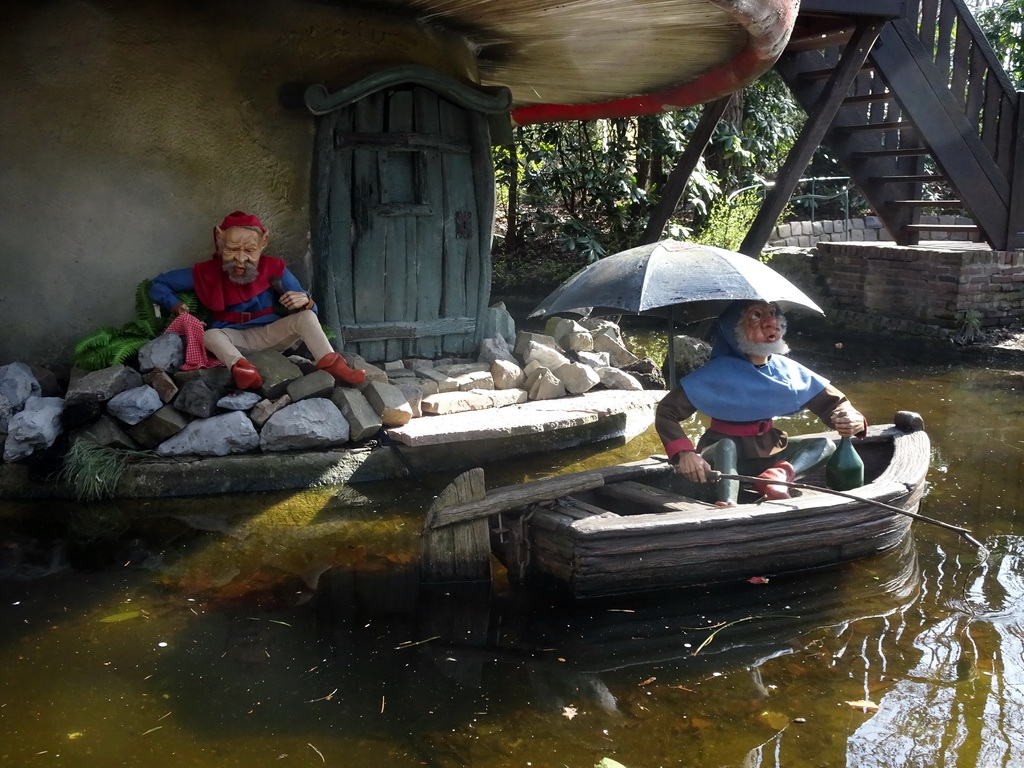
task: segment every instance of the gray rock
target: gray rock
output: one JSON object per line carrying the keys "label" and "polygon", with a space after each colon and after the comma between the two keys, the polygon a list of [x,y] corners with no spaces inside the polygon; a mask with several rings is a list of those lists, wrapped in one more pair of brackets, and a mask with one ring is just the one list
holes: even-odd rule
{"label": "gray rock", "polygon": [[524,356],[530,342],[532,342],[558,349],[558,345],[554,338],[549,335],[523,331],[518,331],[513,350],[514,354],[520,357]]}
{"label": "gray rock", "polygon": [[251,452],[260,447],[260,437],[249,418],[243,413],[235,411],[210,418],[193,421],[178,433],[163,442],[156,448],[156,452],[163,456],[193,455],[208,456],[221,456]]}
{"label": "gray rock", "polygon": [[578,360],[595,368],[609,367],[610,363],[610,355],[606,352],[599,353],[588,351],[581,351],[577,353]]}
{"label": "gray rock", "polygon": [[0,394],[0,436],[7,434],[10,418],[14,415],[15,411],[11,403],[5,395]]}
{"label": "gray rock", "polygon": [[393,385],[383,382],[371,381],[366,383],[361,390],[371,406],[381,419],[383,426],[388,427],[396,427],[406,425],[412,418],[412,410],[405,397],[399,389]]}
{"label": "gray rock", "polygon": [[318,370],[293,380],[287,384],[286,391],[293,403],[310,398],[329,398],[332,390],[335,388],[336,382],[333,376],[325,370]]}
{"label": "gray rock", "polygon": [[261,429],[273,414],[292,403],[291,398],[286,394],[275,400],[266,399],[259,401],[249,414],[250,419],[257,429]]}
{"label": "gray rock", "polygon": [[490,373],[494,384],[494,388],[498,390],[513,389],[520,388],[525,380],[525,375],[523,369],[515,362],[511,362],[503,360],[495,360],[491,365]]}
{"label": "gray rock", "polygon": [[173,403],[174,408],[184,413],[201,418],[209,418],[215,414],[217,401],[226,394],[225,390],[215,387],[204,378],[198,377],[185,381]]}
{"label": "gray rock", "polygon": [[15,362],[0,367],[0,395],[5,396],[14,411],[20,411],[30,397],[40,397],[42,393],[42,387],[28,364]]}
{"label": "gray rock", "polygon": [[422,416],[422,411],[421,404],[424,397],[424,390],[415,382],[424,381],[426,380],[415,378],[411,380],[401,379],[393,384],[401,391],[412,411],[413,418],[418,418]]}
{"label": "gray rock", "polygon": [[41,387],[41,397],[57,397],[64,396],[56,374],[48,368],[34,364],[29,364],[31,370]]}
{"label": "gray rock", "polygon": [[132,438],[109,416],[104,414],[93,423],[73,433],[72,439],[84,439],[102,446],[120,449],[137,450],[142,446]]}
{"label": "gray rock", "polygon": [[285,407],[273,415],[264,426],[260,434],[260,445],[263,451],[268,452],[330,448],[347,442],[349,438],[348,422],[334,403],[326,398],[311,398]]}
{"label": "gray rock", "polygon": [[126,390],[143,384],[141,375],[133,369],[122,365],[117,365],[88,373],[74,381],[69,387],[65,401],[65,407],[86,403],[105,403],[118,394]]}
{"label": "gray rock", "polygon": [[143,380],[157,391],[163,403],[170,403],[175,398],[179,391],[179,388],[172,377],[165,371],[161,369],[156,369],[143,376]]}
{"label": "gray rock", "polygon": [[220,398],[216,403],[217,407],[227,410],[238,411],[247,411],[251,409],[261,401],[261,397],[257,393],[251,392],[235,392]]}
{"label": "gray rock", "polygon": [[170,405],[165,405],[149,417],[133,427],[128,432],[130,437],[146,448],[154,448],[186,427],[190,421],[188,417]]}
{"label": "gray rock", "polygon": [[617,333],[614,334],[608,331],[594,333],[594,352],[608,352],[610,362],[612,366],[623,368],[636,363],[638,359],[633,353],[626,349],[619,338]]}
{"label": "gray rock", "polygon": [[185,359],[185,346],[183,337],[175,333],[164,333],[141,347],[138,353],[139,370],[144,373],[151,371],[158,368],[170,372],[174,372],[181,368]]}
{"label": "gray rock", "polygon": [[550,371],[543,368],[539,368],[536,375],[529,384],[529,395],[531,400],[545,400],[558,398],[566,396],[566,391],[560,380]]}
{"label": "gray rock", "polygon": [[594,369],[584,363],[569,363],[554,370],[553,372],[569,394],[581,394],[588,391],[600,383],[600,377]]}
{"label": "gray rock", "polygon": [[501,336],[510,346],[515,343],[516,336],[515,321],[503,302],[498,302],[488,308],[482,319],[482,337]]}
{"label": "gray rock", "polygon": [[630,391],[638,391],[644,389],[640,381],[630,374],[617,368],[607,366],[596,369],[601,384],[608,389],[618,389]]}
{"label": "gray rock", "polygon": [[480,343],[478,358],[480,362],[492,363],[497,360],[503,360],[515,363],[518,361],[513,354],[511,348],[501,335],[482,339]]}
{"label": "gray rock", "polygon": [[351,441],[358,442],[376,435],[382,426],[382,422],[361,391],[346,387],[336,387],[331,394],[331,399],[341,412],[349,425],[349,437]]}
{"label": "gray rock", "polygon": [[154,413],[162,407],[163,403],[158,393],[152,386],[145,385],[126,390],[114,396],[107,404],[107,411],[122,422],[129,425],[137,424]]}
{"label": "gray rock", "polygon": [[287,359],[282,353],[270,349],[247,353],[246,357],[260,372],[263,382],[258,391],[265,399],[276,399],[285,393],[289,383],[303,375],[302,370],[296,365]]}
{"label": "gray rock", "polygon": [[522,354],[523,359],[525,364],[536,362],[552,371],[570,362],[568,358],[557,349],[556,345],[546,344],[542,344],[535,341],[528,341]]}
{"label": "gray rock", "polygon": [[4,462],[16,461],[29,455],[35,451],[46,449],[52,445],[61,432],[61,413],[65,402],[60,398],[30,397],[24,404],[23,409],[11,417],[4,446]]}

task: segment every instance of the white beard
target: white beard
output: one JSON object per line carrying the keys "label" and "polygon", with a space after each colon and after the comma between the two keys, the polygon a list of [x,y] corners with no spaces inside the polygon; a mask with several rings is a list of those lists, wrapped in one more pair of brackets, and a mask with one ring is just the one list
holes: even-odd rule
{"label": "white beard", "polygon": [[785,355],[791,350],[783,340],[788,326],[785,316],[780,313],[776,315],[780,331],[780,338],[773,342],[753,342],[748,339],[742,325],[742,320],[737,323],[734,329],[734,335],[737,347],[743,354],[758,357],[769,357],[774,354]]}
{"label": "white beard", "polygon": [[759,357],[769,357],[774,354],[784,355],[789,352],[789,347],[782,338],[774,342],[755,343],[750,341],[744,337],[737,339],[737,348],[744,354]]}

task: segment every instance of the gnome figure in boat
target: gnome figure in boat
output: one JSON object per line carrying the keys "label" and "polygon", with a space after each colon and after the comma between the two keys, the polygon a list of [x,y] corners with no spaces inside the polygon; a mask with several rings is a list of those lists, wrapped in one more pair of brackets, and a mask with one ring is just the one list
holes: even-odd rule
{"label": "gnome figure in boat", "polygon": [[[241,389],[258,389],[263,380],[257,368],[243,356],[245,352],[272,349],[283,351],[299,341],[303,341],[315,360],[317,369],[326,370],[340,383],[355,385],[365,380],[365,371],[352,369],[332,346],[319,323],[316,304],[281,259],[262,254],[269,241],[269,233],[257,216],[235,210],[214,228],[215,251],[211,258],[192,266],[160,274],[151,283],[150,298],[177,317],[168,329],[186,335],[186,369],[223,364],[231,371],[235,385]],[[206,329],[176,294],[192,291],[211,315]]]}
{"label": "gnome figure in boat", "polygon": [[[755,476],[761,479],[754,489],[771,500],[789,497],[789,489],[772,481],[790,482],[828,461],[836,445],[825,437],[791,437],[773,425],[773,418],[810,410],[842,437],[863,436],[868,426],[863,415],[854,408],[845,395],[816,373],[784,356],[790,350],[784,341],[787,322],[776,304],[760,301],[735,301],[717,318],[711,358],[705,365],[682,378],[657,406],[655,426],[677,473],[694,482],[707,483],[710,468],[725,474]],[[695,447],[680,424],[698,411],[712,418],[709,426]],[[716,488],[717,504],[724,507],[736,505],[739,494],[739,480],[720,479]]]}

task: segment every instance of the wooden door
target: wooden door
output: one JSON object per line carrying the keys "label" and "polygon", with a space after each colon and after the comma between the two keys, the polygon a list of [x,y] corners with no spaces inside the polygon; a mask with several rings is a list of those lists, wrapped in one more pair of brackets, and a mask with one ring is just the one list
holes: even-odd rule
{"label": "wooden door", "polygon": [[453,103],[431,89],[416,84],[378,90],[320,118],[318,129],[318,177],[315,208],[323,214],[314,231],[317,287],[324,321],[338,331],[345,350],[358,353],[372,363],[410,356],[432,358],[475,354],[479,340],[476,331],[489,300],[491,239],[494,204],[494,186],[487,121],[483,115]]}

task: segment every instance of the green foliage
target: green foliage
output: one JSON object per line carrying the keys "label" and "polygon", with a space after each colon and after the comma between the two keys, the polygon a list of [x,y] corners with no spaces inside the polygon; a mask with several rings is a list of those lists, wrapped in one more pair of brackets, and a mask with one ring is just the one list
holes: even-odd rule
{"label": "green foliage", "polygon": [[1024,84],[1024,0],[1004,0],[977,13],[977,20],[1006,72],[1019,90]]}
{"label": "green foliage", "polygon": [[78,501],[91,501],[114,498],[117,486],[130,459],[130,452],[107,447],[85,439],[78,439],[73,441],[64,459],[63,467],[58,475],[58,480],[71,485]]}
{"label": "green foliage", "polygon": [[[671,173],[687,145],[700,118],[702,106],[629,118],[518,127],[514,145],[495,149],[498,210],[494,266],[495,291],[515,294],[537,284],[555,285],[589,262],[638,244]],[[665,236],[688,239],[691,234],[720,226],[707,223],[714,202],[726,190],[747,187],[775,174],[799,132],[804,117],[779,77],[770,73],[746,88],[727,119],[720,121],[708,148],[691,177],[665,229]]]}
{"label": "green foliage", "polygon": [[966,310],[959,313],[957,317],[957,330],[952,338],[955,343],[962,344],[969,344],[977,340],[982,335],[980,314],[973,310]]}
{"label": "green foliage", "polygon": [[[150,281],[144,280],[136,288],[134,300],[134,319],[119,328],[101,326],[78,341],[74,348],[74,362],[76,366],[90,371],[124,363],[137,353],[142,346],[162,333],[168,324],[168,320],[157,316],[148,293]],[[194,294],[179,297],[188,305],[198,307],[198,301]]]}
{"label": "green foliage", "polygon": [[757,214],[761,203],[761,196],[757,190],[747,190],[735,196],[720,197],[713,206],[700,231],[694,239],[694,242],[737,251]]}

